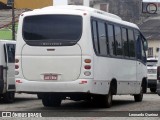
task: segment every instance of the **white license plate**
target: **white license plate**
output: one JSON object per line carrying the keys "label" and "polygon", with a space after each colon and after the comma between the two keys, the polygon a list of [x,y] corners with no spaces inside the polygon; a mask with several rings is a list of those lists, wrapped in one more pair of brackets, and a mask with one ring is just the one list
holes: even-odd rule
{"label": "white license plate", "polygon": [[58,78],[58,76],[53,74],[45,74],[44,76],[44,80],[57,80]]}

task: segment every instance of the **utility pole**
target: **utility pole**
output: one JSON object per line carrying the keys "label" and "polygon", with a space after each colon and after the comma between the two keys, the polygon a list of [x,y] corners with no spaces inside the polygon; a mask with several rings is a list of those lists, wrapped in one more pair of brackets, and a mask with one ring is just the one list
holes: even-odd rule
{"label": "utility pole", "polygon": [[14,4],[14,0],[12,0],[12,40],[15,40],[15,17]]}
{"label": "utility pole", "polygon": [[14,6],[14,0],[7,0],[7,6],[12,7],[12,40],[15,40],[15,12],[14,9],[15,11]]}

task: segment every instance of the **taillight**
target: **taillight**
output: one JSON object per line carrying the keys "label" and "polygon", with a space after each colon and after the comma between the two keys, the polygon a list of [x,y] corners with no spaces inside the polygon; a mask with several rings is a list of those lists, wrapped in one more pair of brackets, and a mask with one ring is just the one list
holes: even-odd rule
{"label": "taillight", "polygon": [[159,80],[160,82],[160,66],[158,66],[157,69],[157,80]]}
{"label": "taillight", "polygon": [[19,63],[19,59],[15,59],[15,63]]}
{"label": "taillight", "polygon": [[3,80],[3,66],[0,66],[0,80]]}
{"label": "taillight", "polygon": [[84,66],[84,71],[85,69],[84,74],[86,76],[90,76],[91,74],[91,67],[92,69],[91,65],[91,61],[92,63],[91,59],[85,59],[84,62],[85,63]]}
{"label": "taillight", "polygon": [[85,59],[85,61],[84,59],[85,63],[91,63],[91,59]]}
{"label": "taillight", "polygon": [[19,69],[18,71],[19,67],[19,59],[15,59],[15,75],[18,75],[19,73]]}
{"label": "taillight", "polygon": [[84,68],[88,70],[92,68],[91,67],[90,65],[85,65]]}
{"label": "taillight", "polygon": [[19,69],[19,65],[15,65],[15,69]]}

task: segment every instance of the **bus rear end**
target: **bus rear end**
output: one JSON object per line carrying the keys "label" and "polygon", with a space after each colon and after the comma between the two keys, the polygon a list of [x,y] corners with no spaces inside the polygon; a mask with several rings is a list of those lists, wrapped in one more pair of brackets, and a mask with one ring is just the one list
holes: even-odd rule
{"label": "bus rear end", "polygon": [[66,97],[66,94],[74,99],[80,99],[72,93],[80,94],[81,97],[83,93],[87,94],[90,90],[90,85],[89,83],[92,78],[92,62],[91,58],[89,54],[84,55],[83,43],[85,45],[84,41],[86,41],[82,31],[86,31],[84,27],[83,19],[83,15],[69,14],[37,14],[30,12],[29,13],[21,15],[19,23],[18,34],[17,38],[16,59],[15,67],[16,79],[16,86],[17,92],[32,93],[39,93],[43,94],[42,97],[43,104],[46,106],[53,106],[47,101],[53,97],[53,96],[57,98],[54,102],[57,106],[57,100],[59,104],[59,102]]}

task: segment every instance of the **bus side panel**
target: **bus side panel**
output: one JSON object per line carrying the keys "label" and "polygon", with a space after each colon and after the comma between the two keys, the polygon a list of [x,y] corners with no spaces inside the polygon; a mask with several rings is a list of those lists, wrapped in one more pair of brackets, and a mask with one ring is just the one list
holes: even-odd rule
{"label": "bus side panel", "polygon": [[[134,60],[121,59],[115,58],[103,57],[99,57],[95,56],[94,59],[94,81],[103,81],[105,83],[106,81],[110,83],[112,79],[116,79],[117,81],[117,94],[133,94],[135,93],[136,83],[136,61]],[[102,89],[107,92],[105,93],[108,94],[109,87],[107,89],[105,85]]]}

